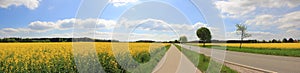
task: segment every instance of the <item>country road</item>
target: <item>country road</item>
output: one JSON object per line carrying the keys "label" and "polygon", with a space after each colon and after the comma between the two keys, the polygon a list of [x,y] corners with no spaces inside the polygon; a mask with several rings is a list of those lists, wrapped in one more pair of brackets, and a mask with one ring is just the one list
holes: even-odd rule
{"label": "country road", "polygon": [[201,71],[197,69],[191,61],[183,54],[173,45],[171,45],[171,46],[164,56],[155,68],[153,72],[151,73],[202,73]]}
{"label": "country road", "polygon": [[[280,73],[300,73],[300,57],[292,57],[278,56],[268,55],[256,54],[246,53],[230,51],[226,51],[226,53],[225,60],[230,62],[234,62],[236,63],[250,66],[263,69],[268,70],[274,71]],[[204,48],[195,46],[185,45],[180,45],[183,47],[187,49],[189,49],[206,55],[209,56],[211,55],[211,50],[213,49]],[[215,48],[214,50],[216,50]]]}

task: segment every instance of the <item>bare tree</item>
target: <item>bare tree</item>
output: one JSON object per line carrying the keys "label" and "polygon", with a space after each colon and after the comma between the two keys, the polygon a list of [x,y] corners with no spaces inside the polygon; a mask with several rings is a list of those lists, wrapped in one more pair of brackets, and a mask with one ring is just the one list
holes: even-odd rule
{"label": "bare tree", "polygon": [[241,38],[240,45],[240,49],[242,47],[242,43],[244,38],[251,37],[251,34],[249,34],[245,31],[247,31],[247,27],[245,25],[241,24],[236,24],[236,29],[237,27],[236,31],[239,36],[240,34],[240,40]]}

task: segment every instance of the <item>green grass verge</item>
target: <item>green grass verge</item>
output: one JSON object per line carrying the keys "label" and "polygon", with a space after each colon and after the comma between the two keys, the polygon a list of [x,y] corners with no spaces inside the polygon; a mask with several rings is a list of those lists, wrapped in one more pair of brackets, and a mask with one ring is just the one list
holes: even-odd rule
{"label": "green grass verge", "polygon": [[[233,47],[227,46],[227,49],[225,50],[234,51],[240,52],[251,53],[261,54],[270,55],[285,56],[300,57],[300,49],[288,49],[272,48],[257,48],[243,47],[241,48],[237,47]],[[212,47],[216,49],[218,49],[222,47],[218,45],[208,45],[204,47],[207,48],[212,48]],[[204,46],[198,45],[196,46],[202,47]]]}
{"label": "green grass verge", "polygon": [[[204,72],[208,72],[207,71],[210,61],[210,57],[206,56],[203,54],[198,53],[194,51],[183,48],[181,46],[177,45],[174,45],[191,61],[194,65],[198,65],[196,66],[200,71]],[[238,73],[238,72],[224,65],[223,64],[220,72],[221,73]],[[217,62],[212,62],[211,65],[211,69],[215,69],[218,68],[218,64],[220,66]],[[220,70],[209,70],[213,72],[209,72],[211,73],[216,73]]]}
{"label": "green grass verge", "polygon": [[[139,55],[139,57],[134,57],[139,63],[140,61],[140,67],[138,68],[133,68],[133,69],[132,73],[152,73],[152,72],[158,63],[162,58],[168,50],[169,49],[171,45],[167,45],[167,46],[160,48],[162,49],[155,50],[151,52],[152,53],[150,57],[150,54],[148,55]],[[145,54],[147,52],[143,53]],[[144,61],[141,60],[145,59],[144,60]]]}
{"label": "green grass verge", "polygon": [[232,51],[244,52],[249,53],[253,53],[262,54],[271,55],[286,56],[300,57],[300,50],[298,49],[273,49],[259,48],[249,48],[243,47],[245,48],[233,47],[227,47],[227,50]]}

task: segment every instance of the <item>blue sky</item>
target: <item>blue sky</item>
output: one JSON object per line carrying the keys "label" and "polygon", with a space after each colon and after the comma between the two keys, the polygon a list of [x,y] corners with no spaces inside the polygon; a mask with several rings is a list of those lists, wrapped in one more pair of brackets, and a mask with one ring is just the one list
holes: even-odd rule
{"label": "blue sky", "polygon": [[[214,13],[204,9],[201,12],[195,5],[194,0],[189,1],[181,0],[176,1],[172,0],[109,0],[101,16],[94,16],[90,18],[87,15],[87,18],[81,19],[77,17],[77,13],[83,1],[79,0],[6,0],[2,0],[0,4],[0,38],[9,37],[74,37],[72,33],[78,37],[83,37],[86,35],[101,39],[117,39],[116,36],[128,36],[122,39],[140,40],[144,39],[155,40],[174,40],[183,35],[188,36],[188,40],[198,40],[195,34],[195,30],[200,27],[208,27],[211,31],[213,35],[213,39],[239,39],[235,32],[235,24],[240,23],[245,24],[248,28],[248,32],[253,36],[247,39],[269,40],[274,39],[291,38],[300,39],[300,1],[292,0],[279,0],[275,1],[271,0],[258,1],[232,0],[227,0],[223,1],[213,0],[211,3],[212,7],[205,7],[215,9],[218,11],[219,15],[223,20],[225,27],[220,25],[212,24],[208,24],[206,19]],[[96,24],[97,27],[94,32],[74,31],[72,26],[79,29],[93,28]],[[203,12],[209,13],[203,16]],[[90,5],[99,4],[96,2]],[[134,31],[127,33],[134,28]],[[100,7],[92,7],[96,9]],[[73,23],[78,22],[77,25]],[[176,32],[172,31],[176,29]],[[128,30],[128,32],[123,32]],[[105,3],[98,3],[103,4]],[[114,30],[119,29],[121,30]]]}
{"label": "blue sky", "polygon": [[80,2],[80,0],[63,0],[65,1],[57,0],[44,0],[39,2],[39,6],[36,8],[32,10],[27,8],[27,7],[22,5],[20,6],[16,6],[12,5],[7,8],[0,8],[1,16],[0,14],[1,20],[0,24],[1,22],[0,28],[5,28],[22,27],[26,27],[30,22],[39,21],[56,21],[62,19],[70,18],[74,18],[77,10],[79,6]]}

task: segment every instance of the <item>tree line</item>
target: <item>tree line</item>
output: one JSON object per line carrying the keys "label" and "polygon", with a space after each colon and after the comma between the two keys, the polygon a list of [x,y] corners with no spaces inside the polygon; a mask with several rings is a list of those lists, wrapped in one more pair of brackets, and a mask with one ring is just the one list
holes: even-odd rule
{"label": "tree line", "polygon": [[[251,43],[290,43],[299,42],[299,40],[295,40],[292,38],[288,38],[290,39],[283,38],[281,42],[281,40],[275,40],[277,39],[270,40],[268,41],[264,40],[260,42],[256,40],[246,41],[244,41],[244,39],[252,36],[251,34],[247,33],[247,29],[246,25],[242,24],[238,24],[234,25],[236,26],[236,32],[239,36],[240,34],[240,40],[223,41],[214,40],[213,42],[211,39],[212,38],[210,30],[208,28],[204,27],[199,28],[196,32],[196,34],[199,40],[199,43],[203,43],[203,46],[205,46],[205,43],[214,42],[220,42],[235,43],[239,42],[240,43],[240,47],[239,48],[243,47],[242,46],[242,43],[246,43],[244,42]],[[186,41],[181,41],[184,40],[182,39],[187,40],[185,36],[183,36],[179,38],[180,41],[178,42],[188,42]]]}
{"label": "tree line", "polygon": [[88,42],[92,41],[97,42],[118,42],[118,40],[110,40],[98,39],[86,38],[88,37],[80,38],[16,38],[12,37],[10,38],[0,38],[0,42],[75,42],[73,41],[80,42]]}

